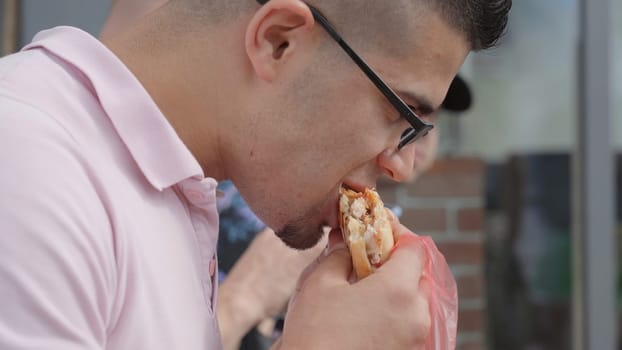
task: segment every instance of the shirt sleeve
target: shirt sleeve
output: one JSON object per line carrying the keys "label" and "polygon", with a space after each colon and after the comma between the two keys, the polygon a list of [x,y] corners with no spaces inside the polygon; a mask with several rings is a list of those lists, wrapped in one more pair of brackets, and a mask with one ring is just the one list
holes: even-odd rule
{"label": "shirt sleeve", "polygon": [[66,131],[49,116],[28,106],[0,96],[0,349],[58,349],[71,350],[101,349],[105,347],[115,282],[113,245],[110,224],[93,183],[93,178],[81,157],[80,148]]}

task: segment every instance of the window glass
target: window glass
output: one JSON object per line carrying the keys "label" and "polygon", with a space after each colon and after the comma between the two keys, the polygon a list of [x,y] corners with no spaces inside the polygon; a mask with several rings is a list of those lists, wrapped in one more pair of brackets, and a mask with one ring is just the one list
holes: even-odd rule
{"label": "window glass", "polygon": [[486,337],[488,349],[571,349],[571,303],[572,299],[571,244],[571,158],[577,139],[577,50],[579,23],[577,0],[522,0],[514,1],[507,34],[496,49],[473,54],[469,57],[462,72],[469,81],[474,95],[474,106],[461,117],[443,120],[441,150],[445,157],[473,157],[482,159],[485,165],[484,184],[485,200],[485,245]]}

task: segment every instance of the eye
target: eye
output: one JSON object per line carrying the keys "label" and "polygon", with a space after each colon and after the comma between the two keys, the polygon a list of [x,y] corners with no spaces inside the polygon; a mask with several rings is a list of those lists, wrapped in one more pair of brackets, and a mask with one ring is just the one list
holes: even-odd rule
{"label": "eye", "polygon": [[407,105],[410,110],[418,117],[421,119],[426,120],[427,120],[427,116],[423,113],[422,112],[422,111],[415,107],[411,105]]}
{"label": "eye", "polygon": [[408,105],[412,112],[413,111],[416,116],[425,121],[430,122],[435,122],[438,116],[438,111],[426,108],[421,109],[423,108],[420,107],[416,108],[412,105]]}

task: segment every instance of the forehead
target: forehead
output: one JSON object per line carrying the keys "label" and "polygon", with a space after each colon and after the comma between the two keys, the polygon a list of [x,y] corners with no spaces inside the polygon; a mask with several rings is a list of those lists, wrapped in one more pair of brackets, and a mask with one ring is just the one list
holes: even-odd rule
{"label": "forehead", "polygon": [[[402,35],[402,45],[400,54],[379,51],[370,53],[370,61],[373,66],[392,88],[398,92],[402,92],[402,97],[419,96],[424,99],[435,107],[440,106],[451,82],[463,63],[470,50],[470,45],[465,35],[449,25],[435,11],[426,11],[425,16],[421,15],[417,16],[417,24],[411,28],[409,32]],[[407,101],[413,103],[420,101]]]}

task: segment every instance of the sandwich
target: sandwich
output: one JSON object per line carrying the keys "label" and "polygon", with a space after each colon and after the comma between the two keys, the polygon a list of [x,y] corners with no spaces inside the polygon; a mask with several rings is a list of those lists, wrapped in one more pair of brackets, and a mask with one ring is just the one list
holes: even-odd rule
{"label": "sandwich", "polygon": [[361,193],[348,189],[342,188],[339,203],[341,231],[352,257],[353,267],[358,278],[361,279],[369,275],[382,265],[389,256],[394,244],[394,238],[388,213],[377,192],[367,188]]}

